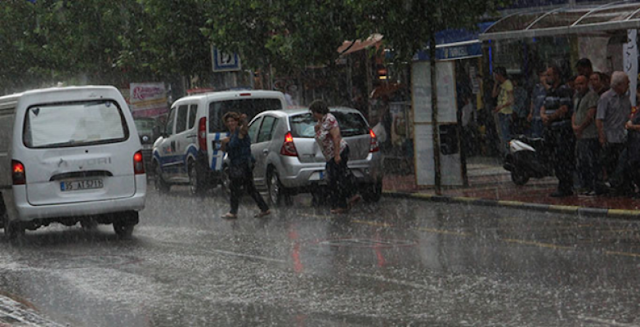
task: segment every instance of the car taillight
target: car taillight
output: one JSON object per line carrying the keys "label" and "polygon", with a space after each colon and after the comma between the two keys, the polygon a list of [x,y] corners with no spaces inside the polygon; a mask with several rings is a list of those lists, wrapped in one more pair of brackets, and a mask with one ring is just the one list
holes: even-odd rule
{"label": "car taillight", "polygon": [[370,151],[368,152],[375,152],[379,151],[379,146],[376,135],[372,129],[371,128],[369,133],[371,138],[370,143]]}
{"label": "car taillight", "polygon": [[207,151],[207,140],[206,121],[206,117],[202,117],[199,121],[198,126],[198,133],[197,135],[199,147],[201,151]]}
{"label": "car taillight", "polygon": [[289,156],[298,156],[298,154],[295,146],[293,141],[293,137],[290,131],[285,134],[284,142],[282,146],[280,154],[284,155]]}
{"label": "car taillight", "polygon": [[26,183],[26,174],[24,165],[20,162],[16,160],[12,160],[12,179],[13,185],[25,185]]}
{"label": "car taillight", "polygon": [[134,154],[133,158],[134,174],[145,174],[144,159],[141,151],[139,151]]}

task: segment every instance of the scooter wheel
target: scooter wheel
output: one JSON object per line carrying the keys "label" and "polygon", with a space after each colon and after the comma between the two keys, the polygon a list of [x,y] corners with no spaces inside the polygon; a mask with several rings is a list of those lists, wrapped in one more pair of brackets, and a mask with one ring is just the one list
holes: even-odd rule
{"label": "scooter wheel", "polygon": [[520,172],[517,170],[512,170],[511,173],[511,178],[515,185],[525,185],[528,181],[530,177],[525,173],[524,172]]}

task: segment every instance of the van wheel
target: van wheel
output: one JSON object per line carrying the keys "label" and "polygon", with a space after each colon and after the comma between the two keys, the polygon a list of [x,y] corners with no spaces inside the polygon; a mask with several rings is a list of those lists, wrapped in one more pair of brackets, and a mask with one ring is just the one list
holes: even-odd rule
{"label": "van wheel", "polygon": [[369,184],[363,189],[362,190],[362,196],[365,201],[370,203],[374,202],[378,202],[381,198],[382,194],[382,190],[383,186],[382,181],[379,181],[375,183]]}
{"label": "van wheel", "polygon": [[121,238],[127,238],[131,237],[134,229],[135,225],[122,222],[114,222],[113,225],[114,230],[117,236]]}
{"label": "van wheel", "polygon": [[189,165],[189,172],[188,170],[189,180],[190,192],[194,195],[200,195],[204,192],[205,188],[204,186],[202,172],[198,168],[196,163],[190,160]]}
{"label": "van wheel", "polygon": [[162,193],[168,193],[170,189],[170,185],[165,181],[164,180],[162,176],[162,170],[159,164],[155,161],[154,160],[155,179],[154,183],[155,187],[156,190]]}
{"label": "van wheel", "polygon": [[133,231],[135,226],[139,221],[139,213],[135,211],[129,211],[122,213],[118,214],[118,217],[113,222],[113,227],[116,234],[118,236],[121,238],[127,238],[131,237]]}
{"label": "van wheel", "polygon": [[9,221],[8,216],[6,213],[3,215],[4,229],[5,237],[10,240],[15,240],[25,235],[25,227],[19,222],[13,222]]}
{"label": "van wheel", "polygon": [[268,189],[269,199],[272,205],[277,206],[281,205],[283,200],[286,206],[291,206],[293,203],[292,195],[288,194],[286,190],[282,184],[279,179],[278,173],[272,169],[269,174],[268,183],[267,185]]}

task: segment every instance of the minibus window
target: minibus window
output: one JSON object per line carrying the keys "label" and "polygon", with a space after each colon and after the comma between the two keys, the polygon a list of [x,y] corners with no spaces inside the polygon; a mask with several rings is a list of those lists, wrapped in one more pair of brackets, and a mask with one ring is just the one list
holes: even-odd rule
{"label": "minibus window", "polygon": [[120,108],[115,101],[105,100],[84,102],[61,103],[33,106],[27,109],[23,135],[23,141],[26,147],[35,148],[70,147],[84,145],[112,143],[126,140],[130,134]]}
{"label": "minibus window", "polygon": [[221,101],[215,101],[209,104],[209,133],[223,132],[227,130],[221,118],[228,112],[234,112],[247,115],[247,122],[251,120],[256,115],[264,111],[271,110],[283,110],[281,101],[279,99],[259,98],[251,98],[249,99],[240,99]]}

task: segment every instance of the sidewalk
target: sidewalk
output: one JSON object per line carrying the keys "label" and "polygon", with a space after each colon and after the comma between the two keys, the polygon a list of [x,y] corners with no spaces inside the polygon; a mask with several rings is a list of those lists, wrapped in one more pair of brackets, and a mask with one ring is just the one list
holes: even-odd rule
{"label": "sidewalk", "polygon": [[554,191],[557,184],[557,179],[550,177],[539,179],[530,179],[526,185],[520,186],[515,185],[511,180],[509,172],[503,169],[501,161],[497,158],[473,157],[468,160],[467,167],[469,186],[443,187],[441,196],[436,195],[433,187],[416,187],[414,175],[400,175],[396,174],[385,176],[384,183],[384,191],[386,196],[412,197],[430,199],[436,201],[475,203],[481,205],[503,206],[548,211],[626,218],[640,218],[640,200],[627,197],[597,196],[593,197],[575,195],[563,198],[552,198],[547,196]]}
{"label": "sidewalk", "polygon": [[0,327],[24,327],[28,326],[33,327],[63,327],[64,325],[59,324],[44,317],[30,304],[23,301],[20,302],[11,298],[0,292]]}

